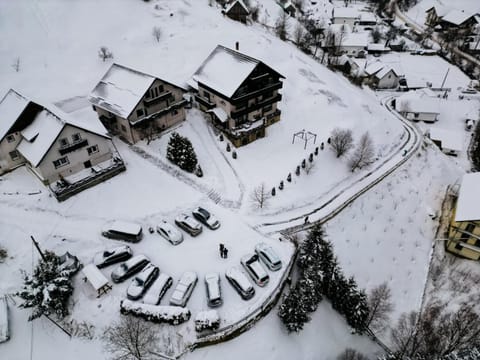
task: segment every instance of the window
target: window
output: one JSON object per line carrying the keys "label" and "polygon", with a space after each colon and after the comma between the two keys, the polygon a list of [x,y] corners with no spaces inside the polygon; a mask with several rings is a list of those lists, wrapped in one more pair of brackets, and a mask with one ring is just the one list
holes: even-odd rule
{"label": "window", "polygon": [[268,105],[263,108],[263,113],[266,113],[272,110],[272,105]]}
{"label": "window", "polygon": [[205,98],[209,101],[210,101],[210,95],[207,91],[203,91],[203,94]]}
{"label": "window", "polygon": [[15,136],[12,134],[8,135],[7,134],[6,140],[7,138],[7,142],[10,142],[8,143],[15,141]]}
{"label": "window", "polygon": [[164,87],[165,86],[161,85],[159,87],[159,93],[165,92],[164,91]]}
{"label": "window", "polygon": [[77,142],[81,140],[81,136],[80,133],[75,133],[77,134],[73,134],[72,137],[73,142]]}
{"label": "window", "polygon": [[468,239],[473,232],[475,228],[475,225],[470,223],[468,223],[464,230],[460,230],[461,232],[461,234],[460,239],[464,241],[468,240]]}
{"label": "window", "polygon": [[63,138],[59,140],[60,146],[63,147],[67,146],[69,143],[67,138]]}
{"label": "window", "polygon": [[121,125],[121,130],[124,132],[128,131],[127,130],[125,126],[123,125]]}
{"label": "window", "polygon": [[177,109],[173,109],[171,113],[172,113],[173,117],[174,116],[178,114],[178,110]]}
{"label": "window", "polygon": [[57,168],[64,166],[70,163],[67,156],[64,157],[60,158],[54,161],[53,162],[54,167]]}
{"label": "window", "polygon": [[154,88],[155,92],[155,97],[159,96],[158,95],[158,88],[156,88],[158,87]]}
{"label": "window", "polygon": [[144,113],[143,109],[137,109],[136,113],[137,117],[140,117],[144,115]]}
{"label": "window", "polygon": [[414,113],[414,117],[417,118],[419,117],[419,113]]}
{"label": "window", "polygon": [[11,160],[13,160],[14,161],[19,159],[19,154],[17,150],[14,150],[9,153],[9,154],[11,158]]}
{"label": "window", "polygon": [[92,155],[92,154],[97,152],[99,151],[98,146],[99,145],[95,145],[88,147],[87,150],[88,155]]}
{"label": "window", "polygon": [[95,112],[96,110],[96,106],[94,105],[92,105],[92,108]]}
{"label": "window", "polygon": [[455,249],[460,251],[463,250],[463,246],[459,243],[458,242],[455,246]]}

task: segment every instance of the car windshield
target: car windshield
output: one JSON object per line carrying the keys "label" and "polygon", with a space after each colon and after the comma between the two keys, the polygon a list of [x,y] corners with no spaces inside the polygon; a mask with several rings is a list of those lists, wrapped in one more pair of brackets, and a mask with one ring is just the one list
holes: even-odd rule
{"label": "car windshield", "polygon": [[202,208],[198,208],[198,212],[207,220],[210,218],[210,213],[206,210]]}

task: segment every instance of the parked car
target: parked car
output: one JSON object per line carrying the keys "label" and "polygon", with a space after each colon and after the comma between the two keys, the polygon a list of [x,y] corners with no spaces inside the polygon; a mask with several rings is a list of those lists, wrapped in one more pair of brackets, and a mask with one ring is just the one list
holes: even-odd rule
{"label": "parked car", "polygon": [[197,282],[197,273],[189,271],[184,273],[178,282],[172,295],[170,301],[170,305],[182,306],[183,307],[185,306],[189,299]]}
{"label": "parked car", "polygon": [[138,224],[130,222],[118,221],[108,222],[103,228],[102,231],[102,235],[108,238],[115,239],[123,240],[133,242],[137,242],[141,240],[142,236],[142,227]]}
{"label": "parked car", "polygon": [[239,267],[235,266],[229,269],[225,272],[225,276],[234,289],[238,292],[242,299],[247,300],[251,299],[255,295],[255,291],[253,286],[245,274],[241,271]]}
{"label": "parked car", "polygon": [[144,255],[138,255],[131,258],[127,261],[123,263],[112,272],[111,276],[113,283],[118,283],[123,281],[129,277],[139,272],[150,262],[148,258]]}
{"label": "parked car", "polygon": [[220,277],[218,273],[209,273],[205,275],[205,284],[207,296],[207,302],[209,307],[217,307],[222,305],[223,303],[221,292],[220,281]]}
{"label": "parked car", "polygon": [[127,289],[127,298],[134,300],[140,299],[157,278],[159,273],[159,268],[153,264],[149,263],[134,277]]}
{"label": "parked car", "polygon": [[477,90],[473,89],[475,88],[466,87],[461,89],[461,93],[466,94],[477,94]]}
{"label": "parked car", "polygon": [[277,271],[281,269],[282,263],[279,257],[272,247],[263,242],[255,245],[255,251],[258,256],[267,267],[272,271]]}
{"label": "parked car", "polygon": [[194,218],[212,230],[218,229],[220,227],[220,223],[218,219],[212,214],[207,210],[201,207],[197,207],[196,209],[192,211]]}
{"label": "parked car", "polygon": [[269,276],[263,266],[260,262],[258,254],[249,254],[241,257],[241,263],[244,268],[257,285],[263,287],[268,284],[269,280]]}
{"label": "parked car", "polygon": [[188,233],[192,236],[196,236],[200,234],[201,233],[203,229],[200,223],[198,223],[195,219],[188,215],[184,213],[181,214],[175,218],[175,224]]}
{"label": "parked car", "polygon": [[160,274],[153,284],[151,286],[146,294],[143,298],[143,301],[145,304],[158,305],[166,292],[171,286],[173,282],[172,277],[164,273],[160,273]]}
{"label": "parked car", "polygon": [[125,245],[126,246],[120,246],[96,253],[94,257],[93,262],[98,268],[102,268],[119,262],[127,260],[132,257],[132,251],[130,247]]}
{"label": "parked car", "polygon": [[163,220],[157,225],[156,229],[159,234],[173,245],[177,245],[181,243],[183,240],[183,234],[171,224]]}

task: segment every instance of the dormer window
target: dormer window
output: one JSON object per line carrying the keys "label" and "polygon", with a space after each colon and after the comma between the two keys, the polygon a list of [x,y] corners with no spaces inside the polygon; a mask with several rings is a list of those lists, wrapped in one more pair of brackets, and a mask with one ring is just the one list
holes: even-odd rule
{"label": "dormer window", "polygon": [[61,147],[64,147],[68,146],[69,143],[67,138],[63,138],[59,140],[59,141]]}
{"label": "dormer window", "polygon": [[144,110],[142,109],[137,109],[136,113],[137,117],[140,117],[144,115]]}

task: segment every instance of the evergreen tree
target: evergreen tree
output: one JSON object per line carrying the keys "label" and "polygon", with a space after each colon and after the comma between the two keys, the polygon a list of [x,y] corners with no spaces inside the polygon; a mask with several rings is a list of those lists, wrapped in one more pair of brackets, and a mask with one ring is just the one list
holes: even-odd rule
{"label": "evergreen tree", "polygon": [[480,171],[480,121],[478,121],[476,125],[472,140],[471,139],[472,142],[470,150],[470,156],[472,164],[472,170],[477,172]]}
{"label": "evergreen tree", "polygon": [[348,281],[348,292],[345,297],[346,299],[344,310],[344,313],[348,324],[353,328],[359,333],[363,333],[366,329],[367,325],[369,312],[367,298],[366,294],[362,291],[359,290],[357,284],[352,276]]}
{"label": "evergreen tree", "polygon": [[300,268],[305,269],[313,264],[317,264],[321,257],[321,251],[323,243],[324,231],[322,227],[317,225],[310,230],[308,234],[306,239],[302,243],[299,249],[298,262],[297,262]]}
{"label": "evergreen tree", "polygon": [[317,286],[318,284],[318,279],[317,274],[313,271],[308,270],[315,270],[310,268],[304,271],[303,276],[298,282],[298,288],[300,292],[303,303],[307,312],[313,312],[317,309],[318,305],[322,299],[321,288]]}
{"label": "evergreen tree", "polygon": [[191,173],[191,172],[195,171],[198,162],[193,146],[188,138],[182,136],[175,132],[173,132],[169,140],[167,148],[167,159],[181,168],[181,169]]}
{"label": "evergreen tree", "polygon": [[71,272],[61,270],[60,258],[52,252],[46,251],[43,258],[35,268],[31,277],[24,273],[24,284],[23,289],[16,294],[25,301],[19,307],[26,308],[32,308],[32,313],[29,318],[29,322],[43,315],[49,315],[53,314],[61,318],[65,317],[68,313],[68,300],[73,291],[70,278]]}
{"label": "evergreen tree", "polygon": [[307,313],[303,299],[302,293],[298,286],[296,286],[290,290],[290,292],[284,298],[282,304],[280,305],[278,314],[284,324],[289,332],[298,332],[302,330],[304,326],[310,319]]}

